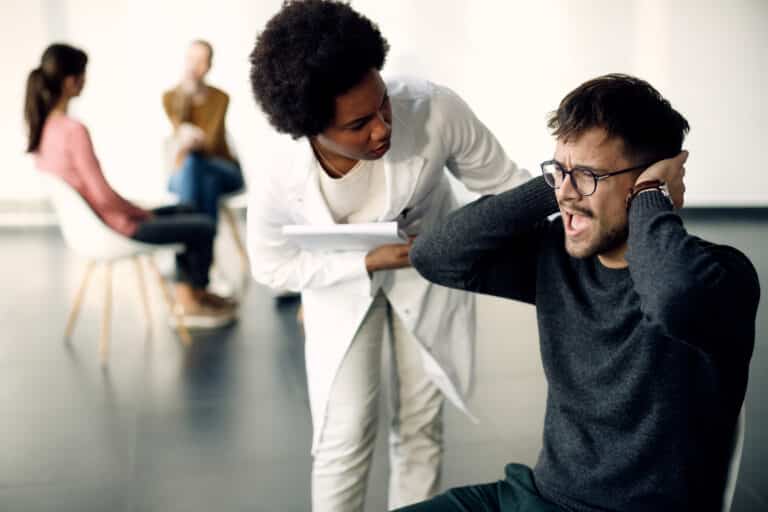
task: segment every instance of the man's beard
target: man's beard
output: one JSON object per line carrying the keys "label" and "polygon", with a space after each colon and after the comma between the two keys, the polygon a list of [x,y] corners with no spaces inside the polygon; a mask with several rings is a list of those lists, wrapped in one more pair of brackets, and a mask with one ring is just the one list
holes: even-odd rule
{"label": "man's beard", "polygon": [[566,238],[566,250],[570,256],[581,259],[589,258],[599,254],[603,254],[613,250],[621,246],[627,241],[629,232],[628,223],[623,224],[625,225],[615,227],[602,235],[591,245],[577,252],[573,252],[569,247],[568,241]]}

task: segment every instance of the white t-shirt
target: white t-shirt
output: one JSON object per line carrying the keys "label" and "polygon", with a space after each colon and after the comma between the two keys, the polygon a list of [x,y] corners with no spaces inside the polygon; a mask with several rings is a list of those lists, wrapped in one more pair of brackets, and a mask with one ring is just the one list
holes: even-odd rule
{"label": "white t-shirt", "polygon": [[320,174],[320,188],[333,217],[337,223],[363,223],[376,221],[383,213],[385,208],[386,188],[384,170],[380,160],[361,160],[346,174],[340,178],[332,178],[316,160],[317,169]]}

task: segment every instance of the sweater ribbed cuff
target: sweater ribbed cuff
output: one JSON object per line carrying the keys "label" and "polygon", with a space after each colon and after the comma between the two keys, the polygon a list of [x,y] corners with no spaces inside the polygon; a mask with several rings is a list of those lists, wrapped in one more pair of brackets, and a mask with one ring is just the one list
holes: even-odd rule
{"label": "sweater ribbed cuff", "polygon": [[669,199],[662,194],[662,192],[655,190],[652,190],[640,193],[632,200],[629,213],[630,224],[635,220],[645,218],[658,212],[673,212],[674,208]]}

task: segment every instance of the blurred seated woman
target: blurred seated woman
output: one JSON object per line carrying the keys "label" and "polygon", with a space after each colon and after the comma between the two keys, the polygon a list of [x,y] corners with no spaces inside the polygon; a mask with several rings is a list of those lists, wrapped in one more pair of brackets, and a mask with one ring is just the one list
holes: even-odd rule
{"label": "blurred seated woman", "polygon": [[209,272],[212,261],[215,227],[209,217],[187,211],[185,207],[169,206],[147,211],[125,199],[112,189],[103,175],[86,126],[67,114],[70,100],[80,95],[85,82],[87,55],[81,50],[65,44],[53,44],[46,49],[42,56],[40,65],[28,75],[24,116],[28,126],[28,152],[34,155],[37,168],[41,171],[55,174],[79,192],[105,224],[122,235],[149,244],[181,243],[186,249],[176,256],[176,303],[183,311],[187,328],[213,328],[225,325],[234,320],[236,305],[230,300],[208,292]]}

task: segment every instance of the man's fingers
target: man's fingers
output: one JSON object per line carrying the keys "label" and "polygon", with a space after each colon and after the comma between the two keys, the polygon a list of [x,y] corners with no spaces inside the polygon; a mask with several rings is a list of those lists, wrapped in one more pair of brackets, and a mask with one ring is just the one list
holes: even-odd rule
{"label": "man's fingers", "polygon": [[689,153],[687,150],[683,150],[678,154],[676,158],[680,161],[680,165],[684,164],[687,160]]}

